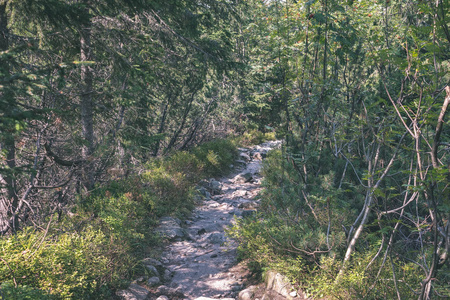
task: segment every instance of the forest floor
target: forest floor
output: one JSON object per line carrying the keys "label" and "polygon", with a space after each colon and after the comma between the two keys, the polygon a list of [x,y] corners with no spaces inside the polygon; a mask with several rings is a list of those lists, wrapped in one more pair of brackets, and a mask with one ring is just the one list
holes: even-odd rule
{"label": "forest floor", "polygon": [[254,213],[259,204],[256,197],[261,188],[261,178],[259,174],[263,159],[268,151],[280,145],[280,141],[273,141],[249,148],[240,148],[240,159],[236,164],[236,172],[228,177],[217,180],[212,179],[208,181],[204,200],[193,212],[190,218],[183,222],[180,226],[184,232],[184,237],[176,239],[167,245],[161,257],[160,262],[168,274],[162,285],[152,288],[146,299],[196,299],[200,300],[213,299],[236,299],[240,291],[252,283],[252,276],[245,266],[237,262],[237,242],[228,239],[225,232],[226,228],[232,225],[235,219]]}

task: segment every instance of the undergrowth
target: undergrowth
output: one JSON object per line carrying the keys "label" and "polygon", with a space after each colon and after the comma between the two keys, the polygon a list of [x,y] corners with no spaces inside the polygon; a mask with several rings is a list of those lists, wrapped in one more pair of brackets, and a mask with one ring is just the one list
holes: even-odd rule
{"label": "undergrowth", "polygon": [[223,174],[229,171],[237,155],[236,142],[228,139],[209,142],[187,152],[178,152],[168,157],[156,159],[148,163],[144,173],[96,187],[89,196],[73,207],[68,215],[55,213],[47,217],[46,225],[24,228],[15,235],[0,239],[0,299],[113,299],[115,290],[125,287],[130,279],[145,275],[147,271],[140,262],[154,248],[161,244],[161,238],[152,230],[158,223],[159,217],[169,215],[180,217],[188,215],[194,206],[194,187],[199,180]]}
{"label": "undergrowth", "polygon": [[[399,294],[404,299],[416,298],[417,288],[420,284],[420,269],[414,262],[417,258],[408,258],[399,254],[383,256],[388,242],[380,243],[387,231],[380,233],[369,228],[378,224],[376,219],[363,233],[363,238],[352,257],[351,263],[339,281],[336,280],[340,270],[347,246],[347,239],[345,229],[350,227],[357,212],[358,202],[364,201],[362,191],[350,183],[345,183],[345,189],[336,189],[336,177],[331,169],[323,168],[314,179],[309,179],[312,184],[306,185],[292,162],[286,159],[280,149],[269,153],[263,167],[263,190],[260,194],[261,204],[258,214],[244,219],[237,219],[233,227],[228,230],[228,234],[239,242],[238,252],[239,258],[247,261],[254,273],[275,270],[281,273],[315,299],[397,299]],[[441,276],[436,283],[436,289],[442,294],[447,279]],[[398,248],[395,253],[401,253],[403,245],[400,243],[391,245]],[[415,253],[419,258],[421,253]]]}

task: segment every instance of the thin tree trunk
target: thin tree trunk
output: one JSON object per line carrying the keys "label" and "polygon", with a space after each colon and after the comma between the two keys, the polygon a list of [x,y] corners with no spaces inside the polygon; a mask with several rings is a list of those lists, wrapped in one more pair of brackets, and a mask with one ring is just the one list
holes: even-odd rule
{"label": "thin tree trunk", "polygon": [[[13,116],[10,115],[11,112],[16,111],[16,105],[13,93],[11,87],[7,86],[0,95],[3,100],[4,119],[0,122],[3,132],[0,136],[0,150],[6,152],[6,166],[8,170],[4,174],[0,174],[0,184],[6,186],[1,194],[5,194],[0,200],[0,234],[5,234],[10,231],[14,232],[19,225],[17,216],[15,213],[18,203],[18,197],[16,191],[16,181],[13,173],[16,167],[15,143],[14,132],[15,131],[14,122],[12,122]],[[0,51],[5,51],[9,49],[9,38],[8,21],[6,9],[7,0],[0,5]],[[3,74],[10,74],[10,67],[9,62],[0,59],[0,68]]]}
{"label": "thin tree trunk", "polygon": [[93,74],[92,69],[86,62],[92,61],[91,44],[91,25],[90,23],[80,30],[80,61],[86,63],[81,65],[81,76],[82,86],[80,98],[81,123],[82,127],[82,134],[84,139],[84,143],[82,147],[82,159],[84,160],[83,175],[83,184],[88,191],[94,186],[94,169],[90,163],[94,149],[93,111]]}

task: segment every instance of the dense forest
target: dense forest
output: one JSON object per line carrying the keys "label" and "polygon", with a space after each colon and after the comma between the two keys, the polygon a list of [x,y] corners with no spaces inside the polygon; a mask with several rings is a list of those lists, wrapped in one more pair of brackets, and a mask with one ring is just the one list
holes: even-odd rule
{"label": "dense forest", "polygon": [[138,260],[162,241],[152,230],[160,216],[172,214],[186,217],[196,201],[193,188],[199,180],[227,172],[236,155],[236,147],[244,143],[255,143],[274,134],[285,142],[281,150],[272,152],[265,161],[263,189],[258,215],[239,220],[228,234],[240,242],[240,254],[256,272],[277,268],[314,298],[347,299],[434,299],[450,297],[450,270],[448,257],[450,245],[450,121],[446,115],[450,99],[450,5],[448,0],[165,0],[0,0],[0,299],[110,299],[118,288],[144,270]]}

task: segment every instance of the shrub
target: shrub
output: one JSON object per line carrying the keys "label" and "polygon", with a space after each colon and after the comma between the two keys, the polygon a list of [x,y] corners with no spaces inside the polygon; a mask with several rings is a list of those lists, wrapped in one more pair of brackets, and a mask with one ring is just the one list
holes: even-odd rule
{"label": "shrub", "polygon": [[240,145],[244,146],[248,146],[260,144],[264,142],[272,140],[276,140],[276,136],[275,132],[268,132],[264,133],[260,131],[256,130],[251,130],[243,133],[243,134],[236,138],[236,142]]}
{"label": "shrub", "polygon": [[225,173],[231,170],[230,166],[232,165],[237,157],[238,153],[236,148],[236,144],[229,139],[224,139],[222,140],[215,140],[201,145],[195,148],[192,152],[196,156],[198,160],[204,163],[204,176],[217,176]]}
{"label": "shrub", "polygon": [[5,294],[26,297],[31,296],[43,299],[51,299],[44,291],[58,298],[67,299],[74,298],[85,299],[95,295],[100,298],[107,297],[110,293],[106,286],[116,275],[117,270],[111,267],[110,260],[106,254],[111,248],[110,242],[102,232],[89,227],[79,233],[65,233],[57,235],[53,232],[35,232],[30,229],[25,230],[6,240],[0,240],[0,256],[7,258],[0,268],[0,281],[7,282],[16,281],[20,288],[14,290],[11,285],[5,284]]}

